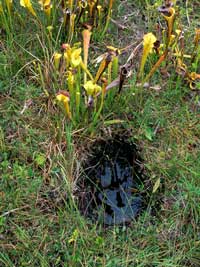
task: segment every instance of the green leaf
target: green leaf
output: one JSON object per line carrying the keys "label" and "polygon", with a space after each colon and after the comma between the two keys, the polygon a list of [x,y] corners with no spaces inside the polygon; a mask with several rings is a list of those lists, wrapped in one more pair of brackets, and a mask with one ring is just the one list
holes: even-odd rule
{"label": "green leaf", "polygon": [[154,132],[152,128],[149,127],[145,129],[145,137],[150,141],[152,141],[154,136]]}
{"label": "green leaf", "polygon": [[103,245],[104,243],[104,239],[102,237],[98,236],[95,241],[95,244],[99,246]]}
{"label": "green leaf", "polygon": [[35,162],[36,162],[38,166],[43,166],[45,164],[46,160],[46,156],[45,155],[40,153],[41,154],[37,154],[35,158]]}
{"label": "green leaf", "polygon": [[154,185],[152,193],[155,193],[158,189],[160,186],[160,178],[158,178]]}

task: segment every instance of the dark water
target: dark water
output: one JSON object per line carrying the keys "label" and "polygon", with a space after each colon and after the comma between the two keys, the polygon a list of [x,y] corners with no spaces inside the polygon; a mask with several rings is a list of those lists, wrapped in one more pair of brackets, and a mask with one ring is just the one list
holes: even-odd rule
{"label": "dark water", "polygon": [[88,182],[91,192],[91,199],[86,200],[88,209],[86,215],[107,225],[128,223],[133,220],[142,211],[143,203],[143,198],[140,192],[142,185],[142,179],[140,163],[137,153],[136,146],[133,144],[119,140],[109,140],[111,141],[99,143],[96,148],[95,148],[89,161],[86,173],[89,182]]}

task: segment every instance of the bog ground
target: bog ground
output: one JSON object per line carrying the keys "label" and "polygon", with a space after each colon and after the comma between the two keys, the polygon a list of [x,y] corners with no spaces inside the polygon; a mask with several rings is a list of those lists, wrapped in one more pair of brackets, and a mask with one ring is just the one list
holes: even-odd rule
{"label": "bog ground", "polygon": [[[172,1],[174,5],[169,7],[167,1],[117,1],[109,1],[99,1],[98,9],[94,1],[61,1],[63,6],[56,1],[31,1],[4,1],[0,2],[0,176],[0,267],[23,267],[27,266],[58,267],[64,266],[105,267],[200,267],[200,131],[199,54],[199,21],[200,1]],[[142,168],[148,177],[144,188],[148,189],[148,203],[143,212],[127,224],[106,226],[84,215],[80,209],[79,194],[83,171],[83,167],[93,151],[96,142],[109,140],[115,134],[137,144],[142,161]],[[149,33],[149,44],[156,38],[163,42],[157,47],[150,47],[146,60],[143,56],[145,37]],[[119,72],[123,76],[119,66],[129,67],[119,93],[120,84],[116,82]],[[176,17],[171,33],[167,27],[166,20],[173,17],[174,7]],[[107,86],[114,80],[116,86],[106,91]],[[62,12],[65,8],[72,13]],[[133,57],[126,63],[131,53]],[[184,40],[183,46],[179,43]]]}

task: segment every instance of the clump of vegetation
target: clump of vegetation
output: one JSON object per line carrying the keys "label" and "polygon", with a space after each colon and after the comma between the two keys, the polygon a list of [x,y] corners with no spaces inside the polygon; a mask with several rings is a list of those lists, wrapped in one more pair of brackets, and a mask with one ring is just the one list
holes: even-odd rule
{"label": "clump of vegetation", "polygon": [[[35,80],[40,83],[47,96],[57,94],[56,99],[61,105],[68,119],[75,125],[85,117],[84,121],[88,123],[88,117],[95,124],[103,108],[105,98],[108,90],[119,85],[119,93],[125,81],[130,76],[131,66],[130,61],[134,61],[135,54],[128,59],[127,63],[119,68],[119,57],[123,49],[119,49],[111,46],[107,46],[107,53],[100,55],[95,62],[100,63],[99,68],[95,68],[94,64],[87,64],[93,60],[93,54],[89,51],[92,35],[96,31],[100,31],[101,40],[106,32],[112,11],[113,1],[110,0],[108,6],[106,1],[61,1],[59,4],[54,1],[38,1],[37,5],[29,1],[24,1],[20,0],[20,6],[25,8],[31,14],[30,21],[33,21],[37,26],[37,36],[41,30],[44,37],[44,41],[38,40],[41,44],[43,52],[43,58],[37,58],[32,63],[31,70]],[[200,37],[199,29],[196,29],[192,50],[187,51],[187,45],[179,18],[178,9],[171,1],[166,1],[164,5],[158,7],[157,12],[161,14],[164,20],[166,25],[158,24],[155,33],[150,32],[144,35],[142,43],[143,47],[140,58],[140,64],[137,73],[137,79],[138,83],[144,86],[162,65],[162,72],[167,72],[169,65],[174,66],[172,70],[181,75],[189,85],[191,89],[194,89],[200,76],[197,72],[197,68],[199,61],[199,47]],[[22,11],[19,6],[15,5],[12,1],[6,1],[4,6],[1,7],[1,18],[5,25],[5,29],[8,32],[12,31],[13,25],[19,18]],[[16,21],[11,14],[17,14]],[[23,21],[21,21],[21,31],[23,27]],[[82,38],[80,38],[79,32],[81,32]],[[28,52],[32,55],[32,50]],[[62,43],[59,48],[60,41]],[[86,112],[89,108],[90,112]]]}

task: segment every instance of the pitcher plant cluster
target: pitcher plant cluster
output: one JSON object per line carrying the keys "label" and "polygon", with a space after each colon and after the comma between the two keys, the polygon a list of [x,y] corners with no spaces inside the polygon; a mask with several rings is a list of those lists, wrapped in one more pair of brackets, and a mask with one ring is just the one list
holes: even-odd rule
{"label": "pitcher plant cluster", "polygon": [[38,23],[42,26],[47,27],[52,30],[58,31],[57,27],[60,22],[61,27],[65,34],[68,42],[71,42],[73,38],[73,35],[77,33],[76,30],[80,24],[86,21],[90,23],[94,27],[101,31],[102,35],[105,34],[112,12],[113,0],[58,0],[15,0],[17,1],[9,0],[0,0],[0,13],[2,17],[8,15],[11,21],[13,16],[21,16],[23,8],[28,15],[33,16]]}
{"label": "pitcher plant cluster", "polygon": [[[47,95],[54,98],[56,102],[64,112],[69,120],[74,123],[84,120],[88,120],[97,121],[105,104],[105,100],[110,88],[117,87],[120,93],[124,83],[130,76],[133,70],[136,75],[137,84],[141,84],[141,89],[157,73],[160,68],[164,69],[168,72],[169,67],[182,77],[191,89],[196,89],[199,85],[200,74],[198,69],[200,56],[200,29],[195,29],[193,43],[187,40],[184,35],[184,30],[180,22],[180,16],[179,7],[175,5],[172,1],[165,1],[162,6],[153,5],[152,8],[156,8],[160,21],[155,27],[155,31],[144,34],[143,39],[133,50],[125,65],[119,66],[119,58],[125,48],[117,48],[109,45],[105,46],[105,51],[93,62],[94,54],[91,50],[92,39],[95,33],[99,33],[98,37],[101,42],[107,30],[111,17],[114,0],[63,0],[59,1],[53,0],[20,0],[16,1],[8,0],[0,1],[0,17],[6,30],[11,29],[15,16],[20,17],[20,12],[27,13],[27,19],[34,20],[39,30],[45,31],[46,39],[50,49],[46,49],[48,54],[45,58],[34,61],[33,68],[37,78]],[[139,59],[139,65],[137,68],[135,63]]]}
{"label": "pitcher plant cluster", "polygon": [[80,116],[84,114],[89,110],[90,114],[92,110],[92,118],[96,120],[100,114],[103,107],[106,90],[108,84],[118,76],[118,57],[120,53],[119,49],[109,46],[107,48],[107,52],[98,57],[97,61],[100,61],[98,67],[90,64],[90,70],[88,67],[89,50],[91,35],[92,33],[89,27],[82,31],[82,47],[80,43],[76,43],[72,46],[68,43],[63,44],[60,51],[54,53],[52,58],[54,78],[56,81],[60,81],[58,86],[63,89],[57,91],[56,98],[60,104],[64,107],[67,117],[72,120],[79,120]]}
{"label": "pitcher plant cluster", "polygon": [[[161,6],[157,9],[161,15],[165,24],[157,24],[155,33],[148,33],[144,35],[143,40],[143,49],[139,71],[138,75],[138,79],[141,81],[142,85],[150,80],[150,79],[161,66],[167,73],[168,68],[172,67],[174,71],[184,79],[189,85],[190,89],[195,89],[200,78],[200,74],[197,73],[199,64],[200,56],[200,29],[195,30],[193,43],[189,43],[190,41],[185,38],[184,34],[184,30],[178,19],[179,17],[179,12],[177,12],[178,6],[173,6],[173,3],[170,1],[165,1],[165,4]],[[150,66],[150,70],[148,74],[146,74],[145,67],[148,63]],[[157,60],[154,60],[154,64],[150,63],[152,61],[152,57]]]}
{"label": "pitcher plant cluster", "polygon": [[[108,82],[106,78],[111,79],[112,65],[114,65],[115,73],[118,71],[118,50],[112,47],[108,48],[108,52],[100,60],[100,64],[99,68],[94,68],[91,65],[92,71],[88,69],[89,50],[92,33],[96,32],[100,33],[99,37],[102,39],[108,27],[112,12],[113,0],[63,0],[59,1],[53,0],[22,0],[14,1],[10,0],[0,1],[0,16],[2,25],[6,26],[6,31],[11,33],[14,16],[20,17],[22,13],[26,15],[26,19],[38,26],[38,31],[44,31],[47,44],[48,55],[41,59],[33,61],[33,71],[36,77],[37,81],[39,80],[46,94],[49,96],[56,93],[56,99],[64,109],[68,118],[71,120],[77,119],[81,110],[82,102],[88,107],[93,107],[97,112],[97,95],[104,94],[105,88]],[[102,97],[98,109],[102,109],[104,97]],[[104,75],[108,68],[109,74]]]}

